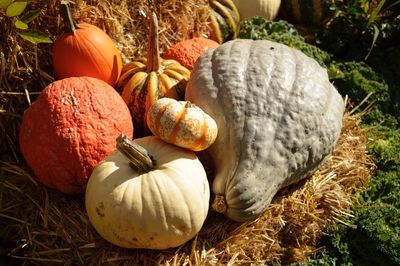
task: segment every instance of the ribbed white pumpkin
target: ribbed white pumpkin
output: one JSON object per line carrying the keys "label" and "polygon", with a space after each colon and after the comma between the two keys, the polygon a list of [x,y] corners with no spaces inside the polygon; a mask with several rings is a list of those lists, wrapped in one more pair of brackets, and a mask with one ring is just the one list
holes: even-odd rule
{"label": "ribbed white pumpkin", "polygon": [[237,8],[239,12],[241,20],[255,16],[259,16],[269,20],[274,20],[278,14],[281,4],[281,0],[233,0],[233,1]]}
{"label": "ribbed white pumpkin", "polygon": [[156,165],[146,170],[145,165],[139,171],[132,168],[132,161],[127,158],[125,154],[142,162],[143,160],[140,156],[144,152],[138,152],[139,156],[131,152],[132,142],[120,136],[117,141],[119,148],[111,154],[96,167],[89,180],[86,191],[86,207],[89,218],[96,231],[105,239],[118,246],[128,248],[164,249],[181,245],[194,237],[200,230],[208,212],[210,191],[205,171],[202,165],[194,153],[164,142],[153,136],[134,140],[133,142],[146,149],[150,156],[145,157]]}
{"label": "ribbed white pumpkin", "polygon": [[147,125],[154,135],[169,143],[195,151],[200,151],[206,149],[215,141],[217,134],[217,125],[213,118],[212,118],[201,109],[188,101],[180,101],[170,98],[163,98],[158,100],[151,106],[147,115]]}

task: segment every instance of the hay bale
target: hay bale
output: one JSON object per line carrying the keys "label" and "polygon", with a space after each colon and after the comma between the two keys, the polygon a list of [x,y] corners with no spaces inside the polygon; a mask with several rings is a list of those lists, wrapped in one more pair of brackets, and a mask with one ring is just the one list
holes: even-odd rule
{"label": "hay bale", "polygon": [[[17,263],[45,265],[56,263],[69,264],[84,264],[117,263],[123,265],[141,264],[180,265],[190,264],[199,265],[210,264],[285,263],[303,261],[317,250],[319,237],[332,223],[343,222],[343,217],[351,215],[351,194],[365,185],[375,168],[365,151],[368,140],[360,125],[360,115],[345,114],[343,118],[343,129],[334,153],[312,177],[280,191],[264,214],[254,221],[241,224],[230,221],[221,215],[211,211],[199,235],[181,247],[162,251],[144,250],[127,250],[112,245],[101,238],[90,224],[84,208],[84,195],[70,196],[47,188],[37,182],[31,171],[23,162],[18,146],[18,131],[22,113],[46,85],[54,80],[51,62],[51,44],[33,45],[17,36],[13,21],[4,16],[4,10],[0,10],[0,155],[0,257],[6,255],[7,259]],[[74,16],[79,20],[93,23],[104,29],[117,43],[126,62],[145,54],[146,32],[143,14],[149,11],[149,5],[154,8],[160,20],[160,48],[164,49],[173,43],[188,38],[209,34],[207,1],[154,1],[126,0],[88,1],[76,0]],[[58,8],[59,0],[33,0],[29,8],[42,8],[42,15],[29,26],[44,31],[54,40],[63,30]]]}
{"label": "hay bale", "polygon": [[284,263],[304,261],[318,249],[318,240],[327,227],[337,222],[345,223],[342,216],[351,216],[351,197],[353,192],[365,186],[375,167],[365,152],[367,141],[365,133],[360,127],[360,117],[356,115],[345,115],[343,119],[344,125],[340,138],[333,154],[311,178],[280,191],[264,214],[254,221],[240,224],[233,222],[214,212],[210,212],[204,225],[198,236],[181,247],[162,251],[144,250],[129,250],[114,246],[102,239],[90,224],[84,206],[83,195],[77,196],[66,195],[46,188],[37,182],[28,168],[18,163],[2,162],[0,188],[1,208],[0,215],[3,231],[3,246],[9,247],[8,256],[25,262],[43,264],[54,263],[81,264],[98,264],[108,262],[116,262],[127,265],[133,262],[139,264],[181,265],[190,263],[195,265],[241,263]]}

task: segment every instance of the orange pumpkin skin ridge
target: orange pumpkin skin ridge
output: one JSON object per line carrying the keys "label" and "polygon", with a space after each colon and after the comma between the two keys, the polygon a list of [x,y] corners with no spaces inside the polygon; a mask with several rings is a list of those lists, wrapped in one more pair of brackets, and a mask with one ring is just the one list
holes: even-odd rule
{"label": "orange pumpkin skin ridge", "polygon": [[147,114],[147,123],[152,133],[166,142],[184,148],[194,151],[199,151],[207,149],[215,141],[218,131],[215,121],[208,115],[203,112],[200,108],[185,101],[178,101],[168,98],[162,98],[152,105]]}
{"label": "orange pumpkin skin ridge", "polygon": [[67,32],[61,35],[54,43],[52,50],[52,59],[55,72],[57,79],[61,79],[71,77],[80,77],[84,76],[93,77],[104,81],[113,86],[120,76],[122,68],[122,59],[119,51],[112,39],[102,30],[96,26],[86,23],[81,23],[77,29],[73,32]]}
{"label": "orange pumpkin skin ridge", "polygon": [[21,151],[26,161],[40,181],[48,187],[55,188],[65,193],[78,193],[82,192],[94,167],[111,152],[115,149],[115,138],[122,133],[132,137],[133,129],[130,113],[126,105],[118,93],[108,84],[100,80],[88,77],[74,78],[57,80],[45,88],[34,103],[24,113],[20,129],[19,141]]}
{"label": "orange pumpkin skin ridge", "polygon": [[199,37],[178,42],[165,51],[163,58],[168,59],[173,59],[177,61],[182,65],[191,71],[194,67],[196,61],[198,57],[206,51],[213,49],[219,46],[219,43],[213,40]]}

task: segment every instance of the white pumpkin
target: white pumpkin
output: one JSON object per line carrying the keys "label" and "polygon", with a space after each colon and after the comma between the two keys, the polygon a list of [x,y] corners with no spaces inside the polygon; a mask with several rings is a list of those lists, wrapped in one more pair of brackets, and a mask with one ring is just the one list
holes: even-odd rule
{"label": "white pumpkin", "polygon": [[86,192],[86,208],[90,221],[96,230],[103,238],[117,246],[128,248],[164,249],[178,246],[193,238],[200,230],[207,215],[210,195],[209,186],[204,168],[194,153],[167,143],[153,136],[136,139],[132,142],[125,136],[117,139],[117,150],[112,153],[95,168],[88,182]]}
{"label": "white pumpkin", "polygon": [[274,20],[278,14],[281,4],[281,0],[233,0],[239,12],[241,20],[242,19],[250,18],[255,16],[259,16],[269,20]]}

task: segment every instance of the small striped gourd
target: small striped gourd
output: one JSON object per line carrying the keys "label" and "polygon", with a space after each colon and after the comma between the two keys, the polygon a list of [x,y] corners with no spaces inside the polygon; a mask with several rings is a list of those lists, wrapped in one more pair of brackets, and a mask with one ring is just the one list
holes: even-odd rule
{"label": "small striped gourd", "polygon": [[199,151],[207,149],[215,140],[218,132],[217,125],[213,118],[212,118],[201,109],[188,101],[179,101],[169,98],[161,98],[152,106],[147,114],[147,125],[154,135],[168,143],[194,151]]}
{"label": "small striped gourd", "polygon": [[150,26],[149,39],[147,53],[147,59],[139,59],[126,65],[123,67],[121,76],[116,87],[122,87],[122,91],[121,95],[124,100],[130,109],[135,130],[135,137],[142,137],[150,134],[146,124],[146,114],[152,104],[159,99],[163,97],[168,97],[178,99],[183,99],[185,87],[190,76],[190,71],[175,60],[165,60],[160,58],[158,42],[158,24],[156,15],[153,13],[150,19]]}
{"label": "small striped gourd", "polygon": [[325,24],[335,14],[331,7],[335,0],[283,0],[283,11],[289,19],[300,24],[309,25],[320,26]]}
{"label": "small striped gourd", "polygon": [[230,0],[211,0],[209,1],[211,16],[211,29],[212,29],[210,38],[215,41],[221,44],[225,42],[236,38],[239,30],[240,15],[234,3]]}

